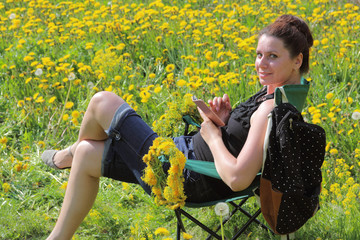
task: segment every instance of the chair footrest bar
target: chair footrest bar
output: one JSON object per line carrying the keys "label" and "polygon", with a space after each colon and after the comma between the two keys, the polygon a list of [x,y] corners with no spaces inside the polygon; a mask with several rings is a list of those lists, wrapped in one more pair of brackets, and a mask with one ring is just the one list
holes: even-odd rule
{"label": "chair footrest bar", "polygon": [[252,215],[252,216],[243,226],[234,236],[232,239],[233,240],[238,238],[247,228],[254,220],[258,220],[256,219],[261,212],[261,209],[258,209],[254,215]]}
{"label": "chair footrest bar", "polygon": [[220,235],[219,235],[215,232],[213,231],[205,225],[199,221],[195,218],[193,217],[185,211],[181,209],[177,209],[180,214],[182,214],[198,225],[200,227],[207,232],[212,236],[219,240],[221,240],[222,239]]}

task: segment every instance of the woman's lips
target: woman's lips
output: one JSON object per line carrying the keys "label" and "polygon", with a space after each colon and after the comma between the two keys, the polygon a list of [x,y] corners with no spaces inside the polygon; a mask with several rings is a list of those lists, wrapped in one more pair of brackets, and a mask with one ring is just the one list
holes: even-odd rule
{"label": "woman's lips", "polygon": [[272,73],[263,72],[259,72],[259,76],[263,78],[264,77],[266,77],[270,75]]}

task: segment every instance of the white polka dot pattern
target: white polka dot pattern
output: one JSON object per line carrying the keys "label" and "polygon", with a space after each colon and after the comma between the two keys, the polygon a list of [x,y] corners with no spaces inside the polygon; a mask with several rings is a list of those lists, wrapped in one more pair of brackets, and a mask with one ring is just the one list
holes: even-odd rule
{"label": "white polka dot pattern", "polygon": [[[272,128],[270,133],[266,159],[262,174],[262,178],[271,181],[271,190],[282,194],[281,200],[276,203],[281,205],[275,207],[275,213],[271,222],[276,224],[273,229],[276,233],[283,234],[287,234],[295,231],[305,224],[308,219],[312,217],[319,207],[319,197],[322,179],[321,168],[324,159],[326,140],[325,130],[320,126],[304,122],[300,112],[292,105],[288,103],[283,103],[275,107],[272,113]],[[267,204],[262,202],[262,210],[269,211],[267,208],[274,207],[274,202]]]}

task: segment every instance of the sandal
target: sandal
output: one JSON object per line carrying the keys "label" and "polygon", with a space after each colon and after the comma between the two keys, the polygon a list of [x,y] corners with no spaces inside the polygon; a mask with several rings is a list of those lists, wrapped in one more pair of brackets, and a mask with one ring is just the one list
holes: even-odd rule
{"label": "sandal", "polygon": [[[54,161],[54,157],[59,150],[45,150],[42,155],[41,157],[44,163],[50,167],[54,169],[59,170],[71,168],[71,167],[60,168],[55,165]],[[69,146],[68,149],[68,151],[71,157],[73,157],[73,155],[71,151],[71,146]]]}

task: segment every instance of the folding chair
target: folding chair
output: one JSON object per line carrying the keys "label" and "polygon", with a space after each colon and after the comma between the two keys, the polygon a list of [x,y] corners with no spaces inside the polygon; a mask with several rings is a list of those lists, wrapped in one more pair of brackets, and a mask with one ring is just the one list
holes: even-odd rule
{"label": "folding chair", "polygon": [[[258,224],[266,230],[274,234],[272,230],[258,220],[257,218],[261,212],[261,208],[260,207],[252,214],[245,210],[242,207],[249,198],[253,196],[255,191],[260,185],[260,179],[261,173],[259,173],[249,187],[243,191],[237,192],[229,198],[215,201],[200,203],[193,203],[187,202],[184,206],[191,208],[198,208],[211,206],[216,204],[219,202],[224,202],[228,203],[234,207],[229,217],[223,221],[224,225],[235,213],[240,212],[249,218],[234,235],[231,239],[236,239],[248,228],[250,224],[254,222]],[[302,111],[309,88],[309,82],[303,78],[301,80],[301,84],[295,85],[285,85],[276,89],[274,95],[276,105],[282,102],[288,102],[292,104],[300,111]],[[209,233],[208,240],[212,237],[218,239],[222,239],[220,235],[217,233],[221,225],[219,225],[214,231],[192,216],[183,209],[179,208],[174,211],[177,218],[177,239],[180,239],[180,231],[186,232],[181,216],[184,216]],[[208,176],[220,179],[213,162],[208,162],[188,159],[186,163],[185,168]],[[189,125],[193,125],[200,127],[190,116],[184,116],[183,119],[186,123],[185,130],[185,135],[187,135]],[[281,236],[281,239],[293,239],[295,234],[289,234],[287,235]],[[234,201],[241,200],[238,204]]]}
{"label": "folding chair", "polygon": [[[223,225],[230,220],[233,215],[240,212],[249,218],[247,222],[236,232],[232,239],[237,239],[248,227],[253,221],[258,224],[263,228],[271,232],[273,231],[259,221],[257,218],[261,212],[261,210],[259,207],[254,213],[250,213],[243,208],[243,206],[250,197],[254,196],[254,192],[258,187],[260,183],[260,178],[261,172],[256,177],[252,184],[246,189],[242,191],[236,193],[231,197],[227,199],[223,199],[215,201],[206,202],[200,203],[194,203],[186,202],[185,206],[191,208],[198,208],[212,206],[220,202],[225,202],[230,204],[233,208],[233,209],[227,218],[223,220]],[[214,231],[191,215],[182,208],[175,209],[175,214],[177,218],[177,239],[180,239],[181,231],[186,232],[184,225],[180,216],[184,216],[189,219],[209,234],[208,239],[212,237],[216,239],[223,239],[217,232],[220,230],[221,224]],[[194,171],[195,170],[200,173],[203,174],[220,179],[220,177],[217,173],[213,162],[207,162],[203,161],[193,160],[188,159],[186,163],[185,167]],[[237,200],[242,200],[238,203],[236,203]]]}

